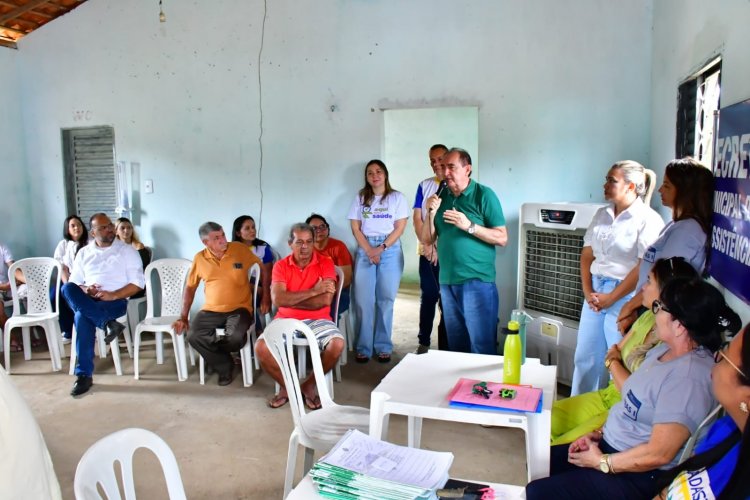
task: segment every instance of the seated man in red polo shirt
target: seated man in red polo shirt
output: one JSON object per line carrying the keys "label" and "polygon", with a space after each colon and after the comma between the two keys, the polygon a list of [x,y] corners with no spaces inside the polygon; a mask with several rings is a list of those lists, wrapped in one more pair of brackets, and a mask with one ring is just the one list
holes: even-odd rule
{"label": "seated man in red polo shirt", "polygon": [[[342,352],[344,345],[344,338],[330,318],[330,305],[336,290],[336,274],[333,262],[330,258],[314,251],[314,231],[310,225],[303,223],[297,223],[291,227],[288,241],[292,254],[276,262],[273,268],[271,288],[272,303],[279,308],[275,318],[291,318],[300,320],[307,324],[315,334],[321,354],[323,369],[326,373],[334,367]],[[280,407],[289,402],[280,368],[269,351],[261,335],[256,344],[256,353],[264,370],[281,386],[280,392],[267,403],[274,409]],[[301,389],[306,405],[311,409],[321,408],[313,373],[301,383]]]}

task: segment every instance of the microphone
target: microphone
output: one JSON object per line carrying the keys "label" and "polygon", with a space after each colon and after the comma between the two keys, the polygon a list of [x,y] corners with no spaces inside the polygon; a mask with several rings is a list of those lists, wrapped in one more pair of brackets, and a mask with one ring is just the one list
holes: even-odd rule
{"label": "microphone", "polygon": [[442,180],[439,184],[439,186],[437,192],[435,193],[439,198],[441,194],[447,186],[447,182],[446,180]]}
{"label": "microphone", "polygon": [[438,189],[436,193],[436,194],[439,198],[442,192],[447,186],[447,181],[443,180],[442,180],[439,185]]}

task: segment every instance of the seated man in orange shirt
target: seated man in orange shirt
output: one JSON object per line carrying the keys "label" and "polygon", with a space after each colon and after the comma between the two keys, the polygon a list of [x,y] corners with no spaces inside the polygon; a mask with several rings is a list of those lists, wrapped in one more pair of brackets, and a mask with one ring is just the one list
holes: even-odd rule
{"label": "seated man in orange shirt", "polygon": [[[253,264],[261,262],[245,244],[234,242],[228,242],[221,226],[213,222],[207,222],[199,227],[199,235],[206,248],[195,255],[188,277],[183,297],[181,316],[172,326],[179,335],[188,329],[188,342],[219,375],[218,384],[222,386],[229,385],[234,377],[234,365],[231,353],[239,351],[247,341],[247,331],[254,320],[251,288],[248,273]],[[188,317],[195,293],[202,279],[204,283],[205,301],[202,308],[189,323]],[[216,328],[223,328],[226,335],[216,336]]]}
{"label": "seated man in orange shirt", "polygon": [[[343,286],[339,302],[338,312],[339,316],[348,310],[350,302],[350,294],[349,289],[352,279],[352,257],[345,243],[337,239],[330,237],[330,227],[325,218],[321,215],[314,213],[307,218],[305,222],[311,226],[314,231],[314,242],[315,250],[330,257],[333,261],[335,266],[338,266],[343,272]],[[333,318],[334,323],[338,318]]]}
{"label": "seated man in orange shirt", "polygon": [[[314,230],[308,224],[299,223],[292,226],[288,241],[292,254],[276,262],[273,269],[271,288],[272,302],[279,308],[275,318],[291,318],[300,320],[307,324],[315,334],[321,354],[323,370],[327,373],[334,367],[342,352],[344,345],[343,337],[330,317],[330,305],[336,290],[336,274],[333,261],[326,256],[314,251]],[[268,403],[271,408],[281,407],[288,402],[288,395],[284,386],[281,371],[261,336],[256,343],[256,353],[263,368],[282,388]],[[311,409],[319,409],[321,405],[316,389],[313,373],[301,385],[301,389],[306,405]]]}

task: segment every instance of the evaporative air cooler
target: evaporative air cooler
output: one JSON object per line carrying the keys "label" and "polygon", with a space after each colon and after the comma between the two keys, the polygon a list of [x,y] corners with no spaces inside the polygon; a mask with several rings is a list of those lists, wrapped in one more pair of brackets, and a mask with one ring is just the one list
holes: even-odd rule
{"label": "evaporative air cooler", "polygon": [[571,385],[575,350],[583,295],[580,278],[580,254],[583,244],[583,236],[595,213],[604,204],[562,203],[526,203],[521,206],[519,221],[520,243],[519,247],[518,306],[534,319],[527,325],[527,356],[540,358],[543,364],[558,365],[558,382]]}

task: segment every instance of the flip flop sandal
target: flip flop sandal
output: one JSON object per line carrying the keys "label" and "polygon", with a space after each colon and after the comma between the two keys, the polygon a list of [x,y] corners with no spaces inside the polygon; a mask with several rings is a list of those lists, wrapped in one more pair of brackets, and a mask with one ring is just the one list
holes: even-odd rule
{"label": "flip flop sandal", "polygon": [[391,354],[387,353],[379,353],[377,357],[379,363],[387,363],[391,361]]}
{"label": "flip flop sandal", "polygon": [[358,363],[362,363],[363,364],[369,362],[369,357],[363,354],[357,353],[355,357],[355,361]]}
{"label": "flip flop sandal", "polygon": [[268,401],[267,404],[270,408],[275,409],[280,408],[285,405],[289,402],[289,397],[285,396],[276,395]]}
{"label": "flip flop sandal", "polygon": [[318,395],[316,395],[311,398],[303,394],[303,400],[308,409],[313,410],[317,410],[322,408],[322,404]]}
{"label": "flip flop sandal", "polygon": [[21,352],[23,351],[23,347],[19,344],[15,344],[11,343],[9,347],[9,351],[14,353]]}

